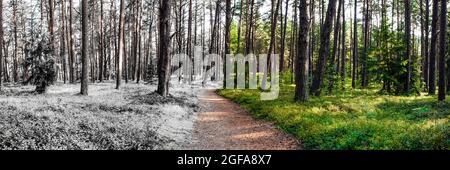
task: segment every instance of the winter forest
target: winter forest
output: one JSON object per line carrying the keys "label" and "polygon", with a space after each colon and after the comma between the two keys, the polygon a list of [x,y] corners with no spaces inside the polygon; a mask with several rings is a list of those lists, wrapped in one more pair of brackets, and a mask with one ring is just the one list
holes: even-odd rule
{"label": "winter forest", "polygon": [[[76,149],[311,149],[348,149],[370,150],[413,149],[450,150],[450,101],[446,98],[450,91],[450,3],[446,0],[0,0],[0,114],[0,149]],[[250,88],[252,65],[246,62],[243,73],[232,74],[232,78],[225,78],[226,62],[212,62],[195,69],[180,69],[194,64],[194,53],[198,49],[203,60],[216,53],[218,60],[225,60],[226,54],[256,54],[277,54],[279,61],[265,69],[257,62],[255,77],[258,83],[255,89]],[[275,100],[260,100],[260,93],[267,92],[266,83],[272,85],[276,76],[279,81],[279,94]],[[225,88],[227,81],[238,82],[237,74],[243,74],[244,88]],[[186,62],[182,62],[176,54],[186,54]],[[213,69],[212,78],[204,78]],[[254,127],[244,131],[239,126]],[[279,71],[279,76],[269,73]],[[242,113],[248,117],[235,116]],[[233,120],[234,124],[225,123]]]}

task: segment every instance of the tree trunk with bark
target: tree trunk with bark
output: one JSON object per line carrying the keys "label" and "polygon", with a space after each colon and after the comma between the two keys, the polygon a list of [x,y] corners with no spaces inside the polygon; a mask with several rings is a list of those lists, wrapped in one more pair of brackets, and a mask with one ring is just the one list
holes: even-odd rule
{"label": "tree trunk with bark", "polygon": [[328,54],[329,56],[330,41],[330,37],[332,26],[332,22],[335,15],[336,9],[336,0],[330,0],[328,6],[328,8],[324,24],[321,29],[321,40],[319,52],[319,57],[314,75],[313,81],[311,89],[311,94],[315,95],[316,96],[320,96],[324,79],[324,75],[326,67],[326,61]]}
{"label": "tree trunk with bark", "polygon": [[157,68],[158,76],[158,82],[157,93],[166,98],[169,94],[170,67],[170,55],[169,51],[170,47],[170,32],[171,24],[170,20],[171,6],[172,0],[160,0],[159,19],[159,49],[158,70]]}
{"label": "tree trunk with bark", "polygon": [[87,53],[88,43],[88,39],[87,35],[88,31],[88,5],[87,0],[82,0],[81,4],[82,14],[82,50],[81,58],[82,60],[82,66],[81,85],[81,95],[88,95],[88,58]]}
{"label": "tree trunk with bark", "polygon": [[307,0],[300,0],[299,8],[300,16],[300,31],[298,35],[297,50],[298,54],[297,55],[297,59],[295,62],[295,76],[296,74],[295,81],[296,85],[295,92],[295,101],[304,102],[308,100],[308,73],[309,75],[308,66],[309,58],[307,52],[308,43],[307,41],[309,29],[309,21],[307,7]]}
{"label": "tree trunk with bark", "polygon": [[436,90],[436,63],[437,39],[438,34],[437,31],[437,26],[439,15],[438,17],[439,4],[438,0],[433,0],[432,15],[431,36],[430,55],[430,59],[429,78],[429,91],[428,91],[430,95],[434,95]]}
{"label": "tree trunk with bark", "polygon": [[445,71],[446,49],[446,44],[447,38],[446,40],[447,28],[447,4],[445,0],[443,0],[439,2],[441,2],[440,19],[440,25],[439,52],[439,79],[438,100],[441,101],[445,101],[446,95],[446,75]]}

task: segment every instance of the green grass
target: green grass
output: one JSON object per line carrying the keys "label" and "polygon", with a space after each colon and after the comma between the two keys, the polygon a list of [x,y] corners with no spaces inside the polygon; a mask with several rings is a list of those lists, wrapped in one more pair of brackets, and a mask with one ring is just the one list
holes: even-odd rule
{"label": "green grass", "polygon": [[393,96],[377,94],[377,90],[357,90],[342,92],[335,96],[325,96],[318,98],[314,97],[305,103],[297,103],[293,101],[294,86],[281,86],[280,99],[272,101],[261,101],[259,98],[260,90],[219,90],[218,94],[230,99],[239,104],[257,118],[273,121],[285,131],[294,135],[301,141],[304,149],[363,150],[450,150],[450,128],[449,123],[450,113],[450,100],[444,103],[438,103],[435,96]]}

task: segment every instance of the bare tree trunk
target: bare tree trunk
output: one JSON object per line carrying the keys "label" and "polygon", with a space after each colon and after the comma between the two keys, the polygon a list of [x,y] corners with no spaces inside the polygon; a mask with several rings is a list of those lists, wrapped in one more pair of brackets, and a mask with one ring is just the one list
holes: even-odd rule
{"label": "bare tree trunk", "polygon": [[244,4],[243,3],[244,0],[240,0],[240,7],[239,18],[237,28],[238,29],[237,32],[237,53],[240,53],[241,51],[241,35],[242,29],[241,27],[242,23],[243,7]]}
{"label": "bare tree trunk", "polygon": [[251,35],[253,26],[253,22],[254,6],[254,1],[256,0],[248,0],[252,2],[249,4],[247,4],[247,8],[251,9],[250,10],[250,13],[247,12],[246,23],[247,21],[246,29],[247,27],[246,36],[246,46],[245,53],[246,55],[252,53],[253,51],[252,37]]}
{"label": "bare tree trunk", "polygon": [[368,51],[369,35],[369,0],[365,0],[364,2],[365,6],[364,11],[364,50],[361,63],[362,64],[361,82],[361,86],[362,88],[366,88],[368,85],[367,65]]}
{"label": "bare tree trunk", "polygon": [[280,69],[279,67],[280,72],[283,72],[285,67],[284,65],[285,61],[284,62],[285,48],[286,40],[287,22],[289,6],[289,0],[286,1],[286,2],[284,18],[284,25],[283,23],[281,30],[282,28],[281,42],[280,47],[281,45],[280,54]]}
{"label": "bare tree trunk", "polygon": [[341,70],[340,68],[341,74],[341,80],[342,84],[341,85],[344,90],[345,88],[346,70],[346,32],[346,28],[345,11],[345,1],[342,0],[342,8],[343,12],[342,13],[342,21],[341,44]]}
{"label": "bare tree trunk", "polygon": [[88,42],[87,31],[88,33],[88,7],[87,0],[82,0],[82,47],[82,69],[81,88],[81,95],[88,95],[88,58],[87,54]]}
{"label": "bare tree trunk", "polygon": [[0,0],[0,91],[2,91],[2,84],[3,68],[3,37],[3,0]]}
{"label": "bare tree trunk", "polygon": [[[342,8],[343,0],[339,0],[337,16],[335,18],[334,34],[333,49],[330,62],[329,63],[329,77],[328,82],[329,80],[328,94],[332,94],[332,91],[334,87],[335,71],[336,63],[336,55],[340,54],[339,53],[338,44],[339,40],[340,24],[340,17]],[[338,63],[339,61],[339,60],[337,61]]]}
{"label": "bare tree trunk", "polygon": [[429,89],[429,84],[430,80],[429,75],[430,65],[429,40],[429,0],[425,0],[426,5],[425,6],[425,18],[424,31],[425,35],[424,44],[424,50],[426,63],[425,66],[425,74],[426,88]]}
{"label": "bare tree trunk", "polygon": [[119,35],[118,50],[118,54],[116,57],[116,66],[116,89],[120,89],[122,76],[122,69],[124,50],[124,21],[125,17],[124,13],[125,7],[124,0],[120,0],[120,8],[119,27]]}
{"label": "bare tree trunk", "polygon": [[63,62],[63,79],[65,85],[66,83],[67,75],[66,58],[66,42],[66,34],[65,36],[66,31],[65,14],[65,4],[64,0],[61,0],[60,4],[61,12],[60,16],[61,20],[61,33],[60,52],[60,56]]}
{"label": "bare tree trunk", "polygon": [[410,45],[411,37],[411,4],[410,0],[404,0],[405,10],[405,38],[406,48],[405,59],[409,60],[408,61],[407,72],[406,76],[406,80],[404,90],[405,92],[409,92],[411,90],[411,86],[412,82],[411,83],[412,75],[412,68],[413,62],[412,64],[411,49],[411,43]]}
{"label": "bare tree trunk", "polygon": [[421,35],[420,42],[421,52],[420,56],[422,57],[422,75],[421,75],[425,83],[425,89],[427,89],[428,81],[427,75],[428,73],[427,67],[428,63],[428,59],[425,55],[426,51],[425,48],[425,43],[426,39],[425,38],[425,34],[424,29],[425,31],[425,27],[424,14],[425,16],[423,5],[423,0],[419,0],[419,7],[420,25],[420,33],[421,31],[420,37]]}
{"label": "bare tree trunk", "polygon": [[446,85],[445,62],[446,48],[446,44],[447,38],[446,40],[447,28],[447,4],[445,0],[443,0],[439,2],[441,2],[440,19],[440,35],[439,42],[440,46],[439,53],[439,79],[438,100],[441,101],[445,101],[446,95]]}
{"label": "bare tree trunk", "polygon": [[[231,28],[232,16],[231,11],[232,13],[231,6],[231,0],[226,0],[226,15],[225,32],[225,55],[230,54],[230,50],[231,34]],[[228,78],[224,76],[223,87],[226,88],[227,79]],[[226,74],[226,70],[227,64],[226,66],[226,61],[224,61],[224,70],[223,72],[225,76]]]}
{"label": "bare tree trunk", "polygon": [[[315,9],[316,8],[315,1],[313,0],[311,1],[310,2],[310,6],[309,10],[311,19],[310,27],[311,34],[310,32],[309,55],[309,77],[312,77],[314,68],[313,67],[314,60],[314,55],[316,48],[316,33],[316,29],[315,22],[316,24]],[[311,83],[312,79],[311,78],[307,81]]]}
{"label": "bare tree trunk", "polygon": [[98,42],[99,42],[98,46],[99,54],[99,66],[98,78],[100,82],[103,82],[104,77],[104,72],[105,58],[106,58],[104,54],[104,42],[103,23],[103,0],[100,0],[100,8],[99,23],[99,27],[98,29],[99,35],[98,39],[99,38]]}
{"label": "bare tree trunk", "polygon": [[439,5],[438,0],[433,0],[432,15],[431,35],[430,56],[430,60],[429,79],[429,93],[430,95],[434,95],[436,90],[436,84],[435,86],[436,80],[436,71],[436,57],[437,35],[438,37],[437,29],[437,25],[439,16],[438,15]]}
{"label": "bare tree trunk", "polygon": [[327,14],[325,20],[323,27],[321,29],[321,40],[319,54],[319,58],[317,64],[311,89],[311,94],[315,95],[316,96],[320,96],[323,83],[324,73],[326,65],[326,59],[329,53],[330,43],[330,37],[332,26],[332,21],[334,17],[336,9],[336,0],[330,0],[328,6]]}
{"label": "bare tree trunk", "polygon": [[136,78],[136,82],[139,83],[140,83],[141,77],[141,63],[142,65],[141,60],[141,41],[142,37],[141,36],[141,31],[142,5],[142,1],[137,1],[137,11],[136,28],[137,26],[135,35],[137,40],[136,41],[137,46],[136,48],[138,57],[137,65]]}
{"label": "bare tree trunk", "polygon": [[280,6],[280,1],[282,0],[272,0],[272,15],[271,26],[270,41],[267,59],[268,66],[267,69],[264,69],[264,73],[262,83],[261,85],[262,89],[266,89],[266,85],[268,78],[269,70],[271,62],[270,61],[271,55],[275,53],[275,49],[276,33],[277,17],[279,12]]}
{"label": "bare tree trunk", "polygon": [[296,74],[295,80],[296,84],[295,93],[295,101],[303,102],[308,100],[308,89],[307,91],[308,85],[308,66],[309,58],[307,54],[307,50],[308,44],[307,40],[309,29],[309,21],[307,9],[307,0],[300,0],[300,29],[297,46],[298,46],[298,50],[297,59],[295,62],[295,76]]}
{"label": "bare tree trunk", "polygon": [[165,97],[168,96],[169,92],[170,68],[170,56],[169,52],[170,46],[170,29],[171,25],[170,20],[171,6],[172,0],[160,0],[159,21],[159,47],[158,72],[158,84],[157,93]]}
{"label": "bare tree trunk", "polygon": [[353,34],[354,32],[353,39],[353,61],[352,68],[353,66],[352,73],[352,88],[355,89],[356,87],[357,75],[358,71],[357,71],[359,47],[358,49],[358,35],[357,24],[358,26],[357,17],[357,0],[355,0],[354,7],[354,23]]}
{"label": "bare tree trunk", "polygon": [[[189,82],[192,82],[193,80],[193,73],[194,75],[193,68],[194,68],[193,66],[194,62],[192,46],[192,29],[193,11],[193,7],[192,0],[189,0],[188,18],[188,27],[187,44],[186,49],[187,47],[187,52],[188,58],[189,58],[191,62],[190,64],[192,64],[191,68],[192,68],[191,70],[187,70],[185,74],[188,74],[189,76]],[[186,64],[188,64],[187,62]]]}
{"label": "bare tree trunk", "polygon": [[76,82],[76,78],[75,73],[76,75],[74,68],[74,64],[76,61],[74,45],[73,25],[72,23],[73,19],[72,12],[73,8],[72,3],[73,5],[73,0],[69,0],[69,39],[68,38],[69,44],[69,75],[70,83],[74,83]]}
{"label": "bare tree trunk", "polygon": [[13,7],[13,25],[14,43],[13,60],[13,80],[14,82],[18,82],[19,81],[18,70],[18,55],[17,57],[18,49],[18,31],[17,26],[18,28],[17,17],[17,1],[12,1],[14,2]]}

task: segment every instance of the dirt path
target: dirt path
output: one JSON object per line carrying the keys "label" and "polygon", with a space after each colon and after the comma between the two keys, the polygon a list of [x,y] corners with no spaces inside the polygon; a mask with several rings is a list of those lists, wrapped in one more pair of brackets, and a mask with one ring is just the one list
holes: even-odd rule
{"label": "dirt path", "polygon": [[285,133],[278,129],[272,124],[264,121],[256,120],[250,116],[247,112],[234,103],[218,95],[212,90],[203,90],[200,96],[200,102],[202,106],[202,110],[199,114],[194,126],[193,136],[195,143],[193,147],[195,149],[220,150],[281,150],[300,149],[298,141],[293,137]]}

